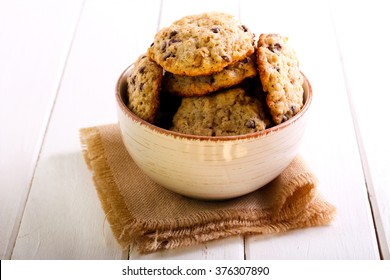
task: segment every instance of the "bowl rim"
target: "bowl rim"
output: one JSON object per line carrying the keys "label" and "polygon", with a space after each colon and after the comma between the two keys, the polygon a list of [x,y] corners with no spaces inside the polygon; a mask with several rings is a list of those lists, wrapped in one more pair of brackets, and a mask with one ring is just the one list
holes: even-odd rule
{"label": "bowl rim", "polygon": [[117,104],[121,110],[128,118],[142,126],[147,128],[156,133],[162,134],[166,136],[172,136],[176,138],[182,138],[190,140],[211,141],[211,142],[218,141],[230,141],[247,139],[258,138],[271,134],[290,126],[299,120],[308,110],[312,102],[313,97],[311,84],[305,75],[301,72],[304,79],[304,83],[306,82],[308,91],[305,103],[299,112],[294,116],[288,120],[279,124],[258,132],[251,133],[239,135],[225,136],[205,136],[186,134],[169,130],[159,127],[144,120],[139,117],[132,112],[127,106],[123,100],[121,96],[121,85],[122,81],[126,76],[133,64],[131,64],[123,71],[116,82],[115,91],[116,100]]}

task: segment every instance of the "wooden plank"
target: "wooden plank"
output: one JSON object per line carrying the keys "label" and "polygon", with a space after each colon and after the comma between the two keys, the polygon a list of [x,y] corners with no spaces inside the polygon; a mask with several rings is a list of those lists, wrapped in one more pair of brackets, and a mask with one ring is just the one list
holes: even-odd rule
{"label": "wooden plank", "polygon": [[39,1],[0,1],[0,98],[2,102],[0,113],[0,224],[0,259],[10,259],[24,209],[40,148],[66,60],[80,11],[82,1]]}
{"label": "wooden plank", "polygon": [[275,1],[263,2],[241,0],[241,18],[246,19],[249,27],[255,26],[257,32],[277,32],[290,38],[290,44],[294,47],[301,62],[301,69],[308,77],[313,88],[314,98],[310,114],[311,118],[300,151],[319,179],[320,183],[319,187],[324,196],[338,208],[336,220],[330,226],[298,230],[287,233],[268,236],[253,236],[246,241],[246,255],[248,259],[379,259],[379,253],[366,190],[354,128],[349,106],[333,25],[327,1]]}
{"label": "wooden plank", "polygon": [[[130,251],[129,256],[130,259],[159,260],[157,259],[244,259],[243,237],[234,237],[232,238],[210,242],[189,248],[181,248],[176,250],[161,252],[145,255],[141,255],[137,253],[136,249]],[[225,12],[239,17],[239,1],[225,1],[221,0],[215,1],[209,1],[205,0],[197,1],[186,0],[184,1],[164,0],[161,10],[159,25],[159,29],[163,27],[168,26],[174,21],[184,16],[206,12],[215,11]]]}
{"label": "wooden plank", "polygon": [[390,49],[390,39],[388,35],[388,26],[390,26],[390,20],[388,16],[388,7],[384,1],[355,1],[352,10],[349,2],[332,1],[332,9],[346,78],[351,101],[351,106],[356,120],[355,125],[357,130],[360,150],[362,155],[364,171],[366,175],[367,186],[371,203],[380,246],[383,258],[390,259],[390,174],[390,135],[384,125],[388,117],[388,105],[390,101],[390,96],[388,90],[388,66],[390,62],[390,53],[384,50]]}
{"label": "wooden plank", "polygon": [[13,255],[13,259],[120,259],[127,256],[113,238],[92,182],[91,175],[83,161],[79,139],[79,128],[117,122],[114,94],[115,83],[121,72],[141,54],[150,45],[150,41],[156,29],[159,10],[159,2],[146,0],[139,2],[123,0],[121,1],[86,1],[82,13],[50,122],[33,181],[28,201]]}

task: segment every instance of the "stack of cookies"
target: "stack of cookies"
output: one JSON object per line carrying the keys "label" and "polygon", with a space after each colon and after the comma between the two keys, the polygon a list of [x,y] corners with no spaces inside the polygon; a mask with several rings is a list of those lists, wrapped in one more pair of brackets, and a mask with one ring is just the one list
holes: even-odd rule
{"label": "stack of cookies", "polygon": [[132,72],[128,79],[128,106],[133,113],[149,122],[177,132],[194,135],[213,136],[240,135],[260,131],[288,120],[300,110],[303,104],[303,78],[298,67],[298,61],[293,50],[286,45],[287,39],[277,34],[261,34],[256,47],[255,36],[250,30],[231,15],[216,12],[185,16],[168,27],[161,29],[155,36],[154,41],[146,53],[140,56],[134,64]]}

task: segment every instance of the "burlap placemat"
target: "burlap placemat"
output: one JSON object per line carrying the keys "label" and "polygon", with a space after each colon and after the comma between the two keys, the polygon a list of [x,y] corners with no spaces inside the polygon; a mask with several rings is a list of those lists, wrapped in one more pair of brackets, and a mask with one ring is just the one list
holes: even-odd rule
{"label": "burlap placemat", "polygon": [[103,208],[115,237],[122,247],[137,245],[140,253],[150,253],[160,250],[192,245],[208,241],[235,235],[262,234],[280,232],[298,228],[323,225],[330,223],[334,216],[335,208],[318,194],[317,180],[300,157],[296,157],[287,169],[277,178],[266,186],[254,192],[239,198],[222,201],[204,201],[188,198],[169,191],[150,180],[135,164],[123,145],[118,125],[113,124],[103,126],[81,129],[80,133],[84,156],[87,164],[93,175],[93,179]]}

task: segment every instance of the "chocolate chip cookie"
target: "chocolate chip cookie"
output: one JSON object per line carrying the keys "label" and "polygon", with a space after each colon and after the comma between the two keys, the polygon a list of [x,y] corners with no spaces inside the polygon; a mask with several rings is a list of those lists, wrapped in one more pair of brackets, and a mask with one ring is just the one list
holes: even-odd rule
{"label": "chocolate chip cookie", "polygon": [[204,96],[196,97],[184,97],[180,106],[173,119],[173,125],[172,130],[186,134],[209,136],[217,136],[238,135],[251,133],[263,130],[270,124],[264,113],[262,105],[259,99],[247,93],[241,88],[232,88]]}
{"label": "chocolate chip cookie", "polygon": [[259,73],[263,89],[267,94],[266,101],[275,124],[279,124],[289,119],[299,112],[303,104],[303,77],[299,69],[299,62],[293,49],[287,45],[287,38],[277,34],[261,34],[258,41],[257,50],[257,61]]}
{"label": "chocolate chip cookie", "polygon": [[222,71],[225,67],[243,59],[248,56],[254,53],[254,35],[250,30],[231,15],[218,12],[212,12],[195,15],[186,16],[174,22],[171,26],[161,29],[155,36],[154,41],[148,50],[148,54],[149,58],[155,61],[167,71],[177,75],[193,76],[204,75],[210,75],[214,73]]}
{"label": "chocolate chip cookie", "polygon": [[247,57],[240,61],[228,66],[221,71],[214,74],[203,76],[187,76],[177,75],[167,72],[166,73],[163,80],[163,86],[164,90],[177,95],[185,97],[205,95],[218,90],[231,87],[238,84],[247,78],[253,77],[257,75],[256,57],[254,55]]}
{"label": "chocolate chip cookie", "polygon": [[127,79],[128,87],[128,106],[131,111],[139,117],[150,123],[155,123],[156,115],[159,105],[159,98],[163,74],[163,70],[161,66],[152,61],[144,54],[139,57],[134,64],[131,74]]}

